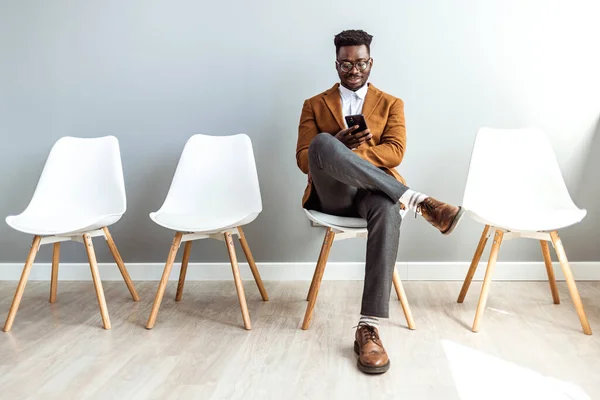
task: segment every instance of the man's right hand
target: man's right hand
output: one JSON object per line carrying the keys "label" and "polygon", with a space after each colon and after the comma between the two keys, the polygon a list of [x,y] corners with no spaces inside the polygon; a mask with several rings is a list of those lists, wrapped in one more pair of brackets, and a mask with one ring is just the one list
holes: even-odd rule
{"label": "man's right hand", "polygon": [[371,134],[369,129],[359,132],[354,131],[360,126],[356,125],[340,131],[334,136],[339,140],[347,147],[350,149],[357,148],[363,143],[372,138],[372,134]]}

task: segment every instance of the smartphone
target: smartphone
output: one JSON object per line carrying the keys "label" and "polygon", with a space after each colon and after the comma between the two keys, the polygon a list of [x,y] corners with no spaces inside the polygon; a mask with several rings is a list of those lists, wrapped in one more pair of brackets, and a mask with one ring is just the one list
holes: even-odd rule
{"label": "smartphone", "polygon": [[366,122],[363,114],[360,114],[356,115],[350,115],[345,117],[346,122],[349,128],[353,126],[358,125],[359,127],[351,133],[357,133],[366,130],[367,128]]}

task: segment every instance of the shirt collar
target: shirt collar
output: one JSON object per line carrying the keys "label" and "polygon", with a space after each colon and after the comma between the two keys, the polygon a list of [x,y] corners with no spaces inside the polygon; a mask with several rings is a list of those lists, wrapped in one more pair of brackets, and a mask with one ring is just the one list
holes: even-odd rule
{"label": "shirt collar", "polygon": [[346,100],[352,99],[353,95],[354,94],[355,94],[362,100],[364,100],[366,96],[368,89],[369,84],[367,83],[357,91],[352,91],[346,88],[340,84],[339,86],[339,90],[342,97]]}

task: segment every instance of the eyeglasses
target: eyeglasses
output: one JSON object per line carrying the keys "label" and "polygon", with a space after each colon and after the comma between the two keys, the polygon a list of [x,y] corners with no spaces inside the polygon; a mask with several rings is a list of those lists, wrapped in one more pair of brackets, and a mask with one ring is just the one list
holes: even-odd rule
{"label": "eyeglasses", "polygon": [[369,66],[370,64],[370,60],[372,59],[370,59],[366,61],[359,61],[355,63],[353,63],[348,61],[340,62],[336,60],[336,63],[339,67],[341,71],[346,72],[346,73],[351,71],[355,66],[359,72],[365,71]]}

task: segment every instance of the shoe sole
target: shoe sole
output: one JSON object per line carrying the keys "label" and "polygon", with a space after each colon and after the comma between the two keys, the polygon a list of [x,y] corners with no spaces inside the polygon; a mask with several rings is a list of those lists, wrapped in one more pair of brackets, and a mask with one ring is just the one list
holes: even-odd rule
{"label": "shoe sole", "polygon": [[457,226],[464,215],[465,214],[465,210],[463,207],[459,206],[459,210],[457,214],[452,222],[450,226],[446,231],[442,232],[443,235],[449,235]]}
{"label": "shoe sole", "polygon": [[[388,359],[388,363],[386,365],[378,367],[372,367],[366,366],[361,363],[359,358],[359,360],[357,360],[357,366],[360,371],[367,374],[379,374],[384,373],[389,369],[390,365],[390,361]],[[358,355],[360,355],[360,352],[358,343],[355,340],[354,345],[354,352]]]}

